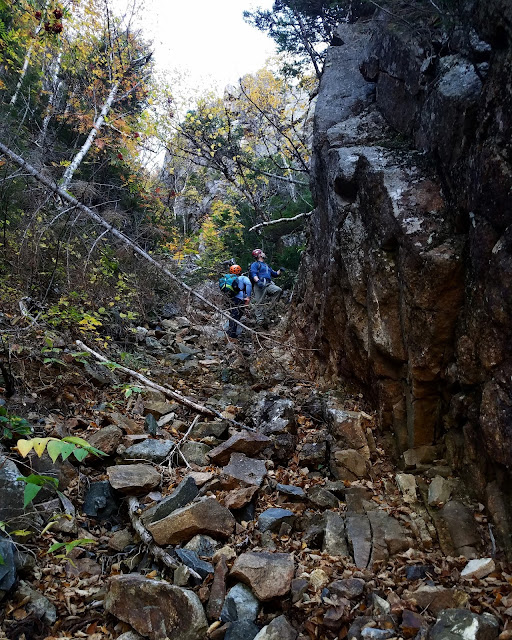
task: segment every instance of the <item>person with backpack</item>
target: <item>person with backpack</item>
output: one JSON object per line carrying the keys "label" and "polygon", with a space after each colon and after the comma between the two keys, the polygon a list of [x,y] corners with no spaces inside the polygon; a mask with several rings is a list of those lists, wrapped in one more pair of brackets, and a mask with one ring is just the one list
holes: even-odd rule
{"label": "person with backpack", "polygon": [[221,277],[219,281],[219,288],[228,296],[230,303],[230,314],[233,319],[229,321],[229,325],[227,333],[228,338],[232,340],[236,339],[238,324],[232,320],[240,321],[245,307],[249,304],[252,291],[252,285],[250,279],[242,274],[242,268],[237,264],[230,266],[229,273]]}
{"label": "person with backpack", "polygon": [[285,270],[282,266],[276,271],[265,263],[266,256],[262,249],[256,249],[252,251],[252,255],[255,259],[250,268],[249,277],[254,286],[255,310],[256,321],[257,325],[264,327],[267,323],[264,303],[268,305],[267,309],[270,310],[277,304],[282,294],[282,289],[272,282],[272,277],[280,276]]}

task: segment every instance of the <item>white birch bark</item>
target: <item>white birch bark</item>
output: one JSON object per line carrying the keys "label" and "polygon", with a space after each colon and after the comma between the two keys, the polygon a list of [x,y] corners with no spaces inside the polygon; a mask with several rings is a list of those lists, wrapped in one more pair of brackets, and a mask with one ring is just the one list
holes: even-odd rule
{"label": "white birch bark", "polygon": [[60,93],[63,83],[62,81],[58,81],[58,75],[60,71],[62,52],[60,51],[56,60],[54,70],[52,74],[51,85],[50,84],[51,91],[46,111],[46,114],[43,120],[41,131],[36,142],[39,146],[43,145],[49,125],[59,98]]}
{"label": "white birch bark", "polygon": [[120,85],[120,81],[118,79],[112,86],[106,101],[104,103],[99,116],[95,121],[91,130],[86,140],[79,151],[75,156],[70,164],[66,169],[60,184],[62,190],[67,190],[75,172],[78,168],[83,159],[89,150],[93,142],[100,130],[107,116],[114,101]]}
{"label": "white birch bark", "polygon": [[[10,101],[11,106],[15,105],[19,95],[19,93],[26,75],[34,47],[33,41],[29,47],[26,53],[23,65],[17,85],[14,93]],[[36,28],[34,33],[36,38],[40,32],[43,26],[43,18],[40,22]],[[48,8],[49,0],[46,1],[44,11]]]}

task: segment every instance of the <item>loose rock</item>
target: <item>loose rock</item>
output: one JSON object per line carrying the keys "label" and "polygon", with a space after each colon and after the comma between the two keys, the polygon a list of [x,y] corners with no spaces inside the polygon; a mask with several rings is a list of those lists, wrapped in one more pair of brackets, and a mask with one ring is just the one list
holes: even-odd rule
{"label": "loose rock", "polygon": [[143,464],[136,464],[132,465],[118,465],[106,468],[108,473],[109,481],[113,488],[127,495],[143,495],[160,484],[161,476],[152,466]]}
{"label": "loose rock", "polygon": [[228,538],[232,533],[235,526],[235,520],[231,513],[213,498],[203,498],[203,499],[183,508],[176,510],[167,516],[148,525],[148,529],[159,545],[173,544],[188,541],[197,534],[207,534],[213,537]]}
{"label": "loose rock", "polygon": [[429,640],[494,640],[498,637],[499,631],[499,624],[497,619],[493,615],[486,613],[479,615],[466,610],[456,609],[448,609],[440,613],[434,626],[429,630],[428,637]]}
{"label": "loose rock", "polygon": [[282,524],[286,523],[292,526],[296,518],[295,514],[291,511],[287,509],[275,508],[271,508],[264,511],[258,518],[258,528],[262,533],[266,531],[278,532]]}
{"label": "loose rock", "polygon": [[162,519],[174,511],[187,505],[197,496],[199,492],[195,480],[191,477],[187,476],[180,483],[172,493],[156,505],[143,512],[142,519],[145,524]]}
{"label": "loose rock", "polygon": [[224,603],[220,617],[221,621],[228,622],[247,620],[254,622],[259,614],[260,604],[258,600],[249,587],[244,584],[238,584],[231,588],[226,597]]}
{"label": "loose rock", "polygon": [[249,458],[244,453],[232,453],[229,464],[224,467],[223,471],[226,475],[235,479],[245,485],[254,485],[260,487],[267,472],[264,460],[257,460]]}
{"label": "loose rock", "polygon": [[271,621],[267,626],[263,627],[254,640],[296,640],[298,633],[290,624],[284,615],[281,615]]}
{"label": "loose rock", "polygon": [[266,436],[256,432],[241,432],[231,436],[228,440],[209,452],[209,457],[212,462],[218,466],[222,466],[228,463],[233,453],[241,453],[248,454],[253,456],[258,454],[270,444],[271,440]]}
{"label": "loose rock", "polygon": [[480,579],[485,577],[494,571],[495,571],[495,564],[492,558],[471,559],[461,573],[461,578],[473,578]]}
{"label": "loose rock", "polygon": [[294,563],[292,555],[284,553],[252,552],[246,552],[237,558],[231,571],[231,576],[239,579],[249,585],[258,599],[264,601],[287,594],[289,592],[294,572]]}
{"label": "loose rock", "polygon": [[208,624],[200,600],[194,592],[169,584],[162,580],[152,580],[137,574],[128,574],[112,578],[104,601],[106,610],[121,620],[128,623],[140,634],[154,640],[161,640],[166,637],[182,640],[204,640]]}
{"label": "loose rock", "polygon": [[175,445],[172,440],[164,440],[146,439],[127,448],[121,456],[126,460],[139,460],[141,459],[150,461],[158,464],[167,458],[167,457]]}

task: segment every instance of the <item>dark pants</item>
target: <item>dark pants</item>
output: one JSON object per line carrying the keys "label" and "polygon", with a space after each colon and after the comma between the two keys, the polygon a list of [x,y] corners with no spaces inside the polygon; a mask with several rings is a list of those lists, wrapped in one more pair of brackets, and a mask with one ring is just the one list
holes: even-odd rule
{"label": "dark pants", "polygon": [[[229,300],[231,304],[230,313],[231,317],[235,320],[240,321],[243,314],[244,309],[244,301],[238,298],[233,298]],[[235,338],[237,335],[237,329],[238,325],[230,319],[227,333],[228,337]]]}

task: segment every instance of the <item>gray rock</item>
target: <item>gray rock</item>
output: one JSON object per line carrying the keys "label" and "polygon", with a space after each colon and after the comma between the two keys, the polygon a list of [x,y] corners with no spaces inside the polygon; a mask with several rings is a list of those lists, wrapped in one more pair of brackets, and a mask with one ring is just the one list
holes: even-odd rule
{"label": "gray rock", "polygon": [[201,560],[196,552],[188,549],[176,549],[175,551],[177,556],[183,563],[185,565],[197,573],[204,579],[209,575],[214,573],[214,568],[212,564],[205,561]]}
{"label": "gray rock", "polygon": [[161,474],[150,465],[142,464],[134,464],[132,465],[127,464],[112,466],[107,468],[107,473],[109,481],[113,488],[127,495],[141,495],[147,493],[152,489],[159,485],[161,481]]}
{"label": "gray rock", "polygon": [[292,580],[291,585],[291,593],[292,603],[295,603],[301,601],[303,596],[308,589],[309,585],[309,580],[297,578]]}
{"label": "gray rock", "polygon": [[94,433],[87,438],[88,443],[98,449],[109,455],[113,455],[121,441],[123,434],[122,430],[116,425],[110,424]]}
{"label": "gray rock", "polygon": [[263,434],[243,431],[232,435],[228,440],[209,452],[209,458],[215,464],[221,466],[227,463],[230,459],[232,453],[242,453],[254,456],[258,454],[272,442],[269,438]]}
{"label": "gray rock", "polygon": [[332,493],[326,489],[319,486],[315,486],[308,489],[307,494],[307,498],[316,506],[322,508],[337,508],[339,505],[339,499]]}
{"label": "gray rock", "polygon": [[[358,616],[352,623],[349,629],[347,637],[359,640],[386,640],[391,637],[396,636],[396,632],[393,628],[394,622],[392,616]],[[385,629],[379,628],[386,625]]]}
{"label": "gray rock", "polygon": [[223,640],[253,640],[260,631],[259,627],[250,621],[238,621],[232,623],[227,630]]}
{"label": "gray rock", "polygon": [[135,444],[126,449],[122,455],[125,460],[146,460],[157,464],[163,461],[169,454],[173,448],[175,443],[171,440],[162,440],[148,439]]}
{"label": "gray rock", "polygon": [[432,481],[429,486],[428,493],[428,504],[434,506],[440,507],[450,500],[452,489],[452,483],[448,480],[438,475]]}
{"label": "gray rock", "polygon": [[21,581],[17,590],[17,596],[20,601],[28,598],[28,600],[24,606],[27,612],[34,615],[37,618],[41,620],[46,624],[50,626],[54,624],[57,618],[57,613],[56,608],[51,601],[38,591],[32,589],[28,583]]}
{"label": "gray rock", "polygon": [[162,318],[167,319],[171,319],[176,317],[180,312],[179,306],[174,303],[166,303],[162,308],[161,314]]}
{"label": "gray rock", "polygon": [[186,476],[180,483],[172,493],[156,505],[146,510],[142,515],[142,519],[144,523],[154,522],[167,516],[174,511],[183,507],[190,503],[199,493],[196,483],[192,477]]}
{"label": "gray rock", "polygon": [[268,625],[262,628],[262,629],[255,638],[255,640],[296,640],[298,633],[290,624],[284,615],[280,615],[272,620]]}
{"label": "gray rock", "polygon": [[154,436],[157,434],[158,430],[158,423],[156,419],[152,413],[148,413],[145,418],[144,424],[145,428],[145,429],[149,434]]}
{"label": "gray rock", "polygon": [[331,451],[330,466],[331,471],[336,478],[340,480],[348,480],[352,481],[366,476],[368,469],[368,459],[354,449],[346,449],[344,450],[335,450]]}
{"label": "gray rock", "polygon": [[428,637],[429,640],[494,640],[498,637],[500,626],[498,620],[492,615],[488,613],[478,615],[467,610],[459,609],[447,609],[440,613],[434,626],[429,630]]}
{"label": "gray rock", "polygon": [[136,573],[111,577],[104,603],[106,611],[132,626],[135,631],[154,640],[161,640],[166,637],[174,637],[183,640],[204,640],[208,626],[205,614],[198,596],[193,592],[160,580],[151,580]]}
{"label": "gray rock", "polygon": [[342,579],[335,581],[328,586],[329,591],[334,594],[345,598],[352,599],[356,598],[363,593],[365,586],[365,581],[360,578],[349,578],[347,579]]}
{"label": "gray rock", "polygon": [[305,443],[299,453],[299,462],[303,465],[316,468],[320,465],[324,465],[326,461],[327,451],[327,446],[325,440],[320,442],[310,443]]}
{"label": "gray rock", "polygon": [[338,513],[327,511],[324,515],[324,520],[325,524],[323,545],[322,550],[332,556],[348,556],[347,542],[345,536],[345,523],[343,518]]}
{"label": "gray rock", "polygon": [[237,584],[228,591],[222,609],[220,617],[221,621],[226,622],[230,622],[246,620],[254,622],[259,614],[260,604],[258,600],[249,587],[243,584]]}
{"label": "gray rock", "polygon": [[204,535],[196,535],[186,544],[184,548],[188,550],[194,551],[198,556],[203,557],[212,558],[215,552],[219,546],[219,543],[212,538],[208,536]]}
{"label": "gray rock", "polygon": [[0,521],[8,523],[8,530],[25,529],[29,530],[33,527],[35,516],[26,514],[23,508],[25,483],[16,480],[23,475],[19,470],[15,463],[8,458],[0,454]]}
{"label": "gray rock", "polygon": [[128,631],[118,636],[117,640],[144,640],[143,636],[142,636],[137,633],[133,631]]}
{"label": "gray rock", "polygon": [[215,537],[227,538],[231,535],[235,527],[236,521],[230,512],[213,498],[204,498],[189,505],[174,511],[165,517],[146,525],[158,545],[176,544],[188,541],[197,534],[206,534]]}
{"label": "gray rock", "polygon": [[412,581],[417,580],[424,579],[428,576],[435,576],[434,565],[414,565],[406,567],[406,576],[407,580]]}
{"label": "gray rock", "polygon": [[472,510],[467,507],[458,501],[453,500],[446,503],[439,513],[445,523],[451,537],[455,551],[459,554],[469,558],[474,554],[474,548],[478,548],[481,544],[480,537],[473,514]]}
{"label": "gray rock", "polygon": [[258,527],[261,533],[268,531],[278,532],[284,522],[292,527],[296,517],[295,515],[291,510],[279,508],[270,508],[261,513],[258,519]]}
{"label": "gray rock", "polygon": [[260,601],[272,600],[277,597],[283,596],[289,592],[294,574],[294,560],[292,554],[261,552],[246,552],[237,558],[231,570],[231,576],[244,582],[250,586],[253,592]]}
{"label": "gray rock", "polygon": [[359,568],[364,568],[368,566],[372,549],[372,540],[370,523],[366,515],[358,514],[348,515],[346,519],[346,528],[347,536],[352,552],[355,564]]}
{"label": "gray rock", "polygon": [[304,498],[306,495],[303,489],[300,487],[292,485],[286,485],[278,483],[276,486],[276,490],[281,493],[291,496],[299,498]]}
{"label": "gray rock", "polygon": [[206,466],[209,462],[208,458],[207,456],[211,449],[209,446],[203,443],[191,441],[186,441],[181,447],[182,453],[189,463],[198,465],[199,466]]}
{"label": "gray rock", "polygon": [[15,550],[14,544],[8,540],[0,539],[0,555],[4,561],[0,563],[0,592],[6,592],[10,590],[16,581]]}
{"label": "gray rock", "polygon": [[100,519],[107,519],[117,512],[120,506],[119,502],[109,482],[107,481],[99,481],[90,484],[85,496],[82,510],[85,515]]}
{"label": "gray rock", "polygon": [[232,453],[229,464],[223,468],[223,472],[227,475],[238,480],[244,485],[251,485],[260,487],[267,472],[264,460],[257,460],[249,458],[244,453]]}
{"label": "gray rock", "polygon": [[210,422],[198,422],[193,428],[190,434],[190,438],[200,439],[211,436],[218,438],[222,436],[226,431],[229,425],[228,421],[214,421]]}

